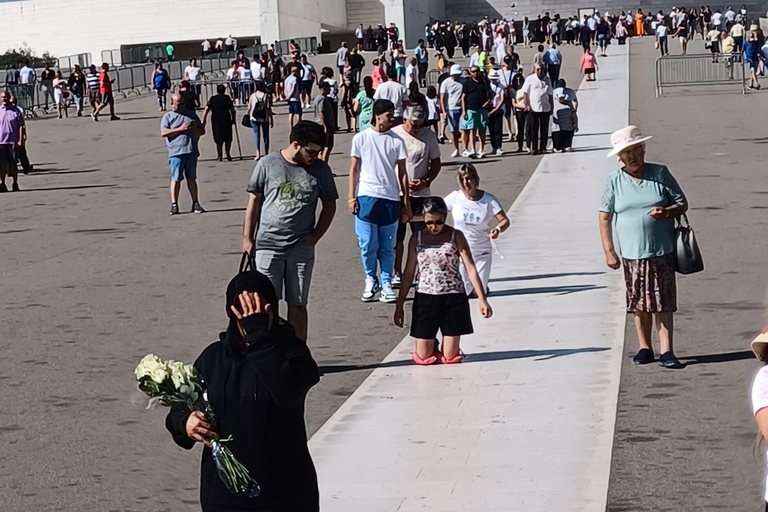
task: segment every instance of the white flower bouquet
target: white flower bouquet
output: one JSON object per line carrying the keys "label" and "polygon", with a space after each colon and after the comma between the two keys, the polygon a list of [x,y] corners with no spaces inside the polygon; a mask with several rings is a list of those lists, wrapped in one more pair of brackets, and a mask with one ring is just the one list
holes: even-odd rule
{"label": "white flower bouquet", "polygon": [[[149,354],[140,361],[134,372],[138,382],[138,389],[150,397],[150,407],[155,403],[170,407],[175,406],[185,407],[191,411],[201,411],[212,425],[215,420],[215,415],[208,400],[204,381],[193,366],[176,361],[164,361],[154,354]],[[232,440],[231,436],[225,439],[209,439],[213,458],[220,478],[230,492],[249,498],[257,497],[260,493],[260,486],[249,474],[248,470],[239,462],[226,444]]]}

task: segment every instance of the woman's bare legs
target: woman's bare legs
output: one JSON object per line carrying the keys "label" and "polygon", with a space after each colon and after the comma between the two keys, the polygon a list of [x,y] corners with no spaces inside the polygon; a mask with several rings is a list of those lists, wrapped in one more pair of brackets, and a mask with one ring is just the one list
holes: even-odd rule
{"label": "woman's bare legs", "polygon": [[[445,359],[451,359],[459,354],[460,350],[460,336],[444,336],[442,343],[442,352]],[[434,339],[429,341],[434,344]]]}
{"label": "woman's bare legs", "polygon": [[415,351],[419,358],[426,359],[434,355],[434,339],[426,339],[416,338],[416,349]]}
{"label": "woman's bare legs", "polygon": [[651,342],[653,322],[652,314],[641,311],[636,311],[634,314],[634,321],[638,338],[639,348],[652,350],[652,346]]}
{"label": "woman's bare legs", "polygon": [[673,341],[674,327],[673,312],[662,312],[660,313],[656,313],[656,324],[660,342],[660,355],[670,351],[673,351]]}

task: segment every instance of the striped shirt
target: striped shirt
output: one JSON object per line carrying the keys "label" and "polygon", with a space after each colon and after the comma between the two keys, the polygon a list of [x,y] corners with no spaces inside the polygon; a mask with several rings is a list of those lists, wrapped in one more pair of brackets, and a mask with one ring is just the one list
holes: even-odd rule
{"label": "striped shirt", "polygon": [[89,91],[99,91],[99,75],[96,73],[88,73],[86,76]]}

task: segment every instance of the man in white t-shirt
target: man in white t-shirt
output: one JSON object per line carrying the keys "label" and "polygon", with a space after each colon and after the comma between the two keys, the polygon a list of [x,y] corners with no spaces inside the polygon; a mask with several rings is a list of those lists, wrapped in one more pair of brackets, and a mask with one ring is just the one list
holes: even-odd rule
{"label": "man in white t-shirt", "polygon": [[405,84],[406,90],[410,90],[410,85],[417,77],[417,60],[415,57],[410,59],[407,67],[405,73]]}
{"label": "man in white t-shirt", "polygon": [[[393,304],[397,299],[391,284],[394,265],[396,236],[400,220],[408,222],[412,219],[409,190],[410,185],[406,168],[407,150],[402,139],[390,131],[392,127],[395,107],[391,101],[384,99],[374,101],[372,127],[355,135],[352,141],[350,153],[351,157],[349,177],[348,197],[349,210],[355,217],[355,231],[358,238],[366,279],[362,300],[366,302],[374,302],[376,293],[380,292],[379,301]],[[377,274],[377,265],[380,266],[380,282]]]}
{"label": "man in white t-shirt", "polygon": [[226,52],[231,52],[235,50],[237,44],[236,39],[235,39],[230,35],[226,38],[225,42]]}
{"label": "man in white t-shirt", "polygon": [[408,105],[406,89],[400,83],[395,80],[388,80],[387,75],[382,73],[382,82],[375,90],[373,99],[376,100],[382,99],[391,101],[394,106],[394,126],[402,125],[403,117],[403,107]]}
{"label": "man in white t-shirt", "polygon": [[36,79],[36,75],[34,69],[29,65],[29,61],[25,59],[24,65],[19,72],[20,74],[20,83],[24,85],[31,85],[35,83]]}
{"label": "man in white t-shirt", "polygon": [[302,67],[299,65],[294,65],[290,67],[290,75],[285,78],[284,83],[285,97],[287,98],[289,110],[289,126],[292,128],[297,122],[302,120],[302,107],[300,99],[300,88]]}
{"label": "man in white t-shirt", "polygon": [[712,27],[720,31],[723,31],[723,15],[720,9],[717,9],[715,13],[713,14],[711,19]]}
{"label": "man in white t-shirt", "polygon": [[440,87],[439,94],[439,98],[441,107],[446,116],[447,123],[454,149],[451,158],[456,158],[459,154],[459,141],[461,133],[460,127],[462,114],[461,102],[463,91],[463,84],[460,79],[462,72],[461,65],[453,64],[450,69],[450,78],[444,80]]}
{"label": "man in white t-shirt", "polygon": [[[427,227],[422,223],[424,198],[432,196],[430,185],[437,177],[441,169],[440,147],[436,134],[424,125],[428,114],[420,105],[409,105],[404,112],[404,123],[392,129],[393,133],[402,139],[405,144],[407,153],[406,166],[409,182],[411,208],[414,218],[410,225],[413,234]],[[395,251],[395,258],[394,275],[392,281],[393,286],[400,285],[400,278],[403,268],[404,243],[406,234],[406,223],[401,222],[398,227]]]}
{"label": "man in white t-shirt", "polygon": [[525,97],[525,104],[529,106],[529,111],[527,123],[530,137],[530,149],[533,155],[546,153],[550,120],[553,109],[553,90],[550,79],[545,76],[542,66],[536,65],[533,73],[527,77],[522,87]]}
{"label": "man in white t-shirt", "polygon": [[355,32],[357,40],[357,50],[359,51],[363,51],[364,35],[364,33],[363,24],[360,24],[358,28],[357,28]]}
{"label": "man in white t-shirt", "polygon": [[205,56],[210,55],[211,45],[210,41],[206,38],[201,44],[202,50],[202,55]]}
{"label": "man in white t-shirt", "polygon": [[200,98],[202,87],[202,80],[204,76],[202,69],[198,66],[195,57],[189,60],[189,64],[184,71],[184,78],[189,81],[195,94],[195,103],[197,107],[200,107]]}
{"label": "man in white t-shirt", "polygon": [[470,60],[469,67],[479,66],[479,57],[480,49],[479,47],[475,47],[475,49],[474,53],[470,56]]}

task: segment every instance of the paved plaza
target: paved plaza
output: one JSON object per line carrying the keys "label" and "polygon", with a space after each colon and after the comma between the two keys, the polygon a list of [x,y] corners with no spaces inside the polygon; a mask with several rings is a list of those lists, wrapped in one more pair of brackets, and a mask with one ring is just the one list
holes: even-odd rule
{"label": "paved plaza", "polygon": [[[572,153],[536,157],[510,153],[476,162],[484,188],[494,194],[508,211],[512,226],[499,240],[491,281],[492,319],[474,318],[476,333],[461,342],[468,359],[462,365],[422,368],[409,363],[412,340],[392,324],[393,305],[360,303],[364,278],[351,217],[345,207],[351,133],[338,133],[331,161],[341,198],[333,225],[319,245],[310,301],[309,345],[325,376],[307,398],[307,419],[324,511],[567,511],[756,510],[761,504],[762,467],[751,452],[756,430],[749,408],[748,387],[757,365],[747,345],[765,323],[767,274],[762,250],[768,229],[761,115],[768,105],[768,96],[734,90],[679,90],[657,100],[653,93],[653,41],[649,38],[610,48],[610,56],[601,60],[597,83],[582,83],[578,70],[579,48],[563,48],[563,75],[580,96],[580,128]],[[178,512],[198,509],[199,448],[190,453],[174,445],[164,427],[164,410],[145,410],[131,370],[146,352],[190,362],[225,329],[224,290],[239,263],[247,181],[253,168],[252,132],[238,125],[243,159],[218,164],[210,135],[201,140],[200,199],[208,214],[168,217],[168,165],[155,100],[149,95],[117,103],[120,122],[43,119],[29,121],[29,152],[36,172],[20,178],[21,193],[0,194],[0,382],[8,387],[1,396],[0,507],[3,511],[124,512]],[[680,278],[675,351],[687,368],[675,371],[630,364],[637,343],[631,319],[624,314],[623,275],[605,267],[598,234],[597,207],[606,174],[617,168],[617,160],[606,158],[610,133],[630,122],[649,134],[648,161],[667,164],[686,193],[707,267],[704,273]],[[467,159],[450,159],[451,146],[441,146],[444,169],[431,190],[440,196],[456,189],[455,170]],[[276,150],[287,144],[287,109],[280,103],[271,145]],[[518,48],[528,74],[534,50]],[[184,213],[192,206],[184,189],[179,204]],[[704,51],[698,39],[692,51]]]}

